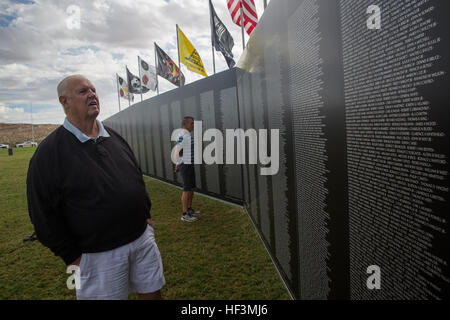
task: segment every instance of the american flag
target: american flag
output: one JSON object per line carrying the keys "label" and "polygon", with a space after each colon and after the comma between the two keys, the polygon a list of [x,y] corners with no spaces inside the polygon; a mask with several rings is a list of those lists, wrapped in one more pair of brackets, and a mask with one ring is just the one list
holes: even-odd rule
{"label": "american flag", "polygon": [[255,5],[254,0],[227,0],[227,5],[233,21],[239,26],[241,26],[241,12],[240,8],[243,3],[243,8],[244,28],[249,36],[253,30],[257,26],[258,18]]}

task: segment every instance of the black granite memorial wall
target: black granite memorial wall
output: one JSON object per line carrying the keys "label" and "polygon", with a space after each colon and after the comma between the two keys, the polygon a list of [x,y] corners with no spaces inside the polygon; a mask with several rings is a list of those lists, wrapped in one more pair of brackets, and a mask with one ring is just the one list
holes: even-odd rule
{"label": "black granite memorial wall", "polygon": [[[171,135],[174,130],[180,128],[183,116],[189,115],[202,122],[203,131],[212,128],[216,128],[225,134],[225,129],[231,129],[238,128],[238,107],[235,68],[171,91],[166,92],[154,97],[132,105],[104,121],[105,124],[120,133],[128,142],[140,164],[143,173],[161,180],[181,186],[182,181],[179,173],[174,173],[174,166],[171,160],[171,152],[175,142],[171,142]],[[199,192],[237,203],[242,204],[242,178],[240,165],[218,164],[210,165],[196,165],[196,182]]]}
{"label": "black granite memorial wall", "polygon": [[[229,70],[136,104],[106,120],[106,124],[119,131],[130,144],[146,174],[179,185],[181,178],[174,173],[170,158],[170,133],[179,126],[183,115],[192,115],[203,122],[203,129],[216,128],[223,131],[234,128],[279,130],[279,171],[273,175],[261,175],[262,164],[249,164],[248,154],[243,165],[199,165],[196,172],[200,191],[220,198],[243,203],[291,295],[297,299],[450,299],[449,244],[449,101],[449,2],[440,0],[340,0],[272,0],[251,37],[236,69]],[[268,139],[270,153],[275,152],[273,143]],[[255,145],[246,143],[247,150]]]}

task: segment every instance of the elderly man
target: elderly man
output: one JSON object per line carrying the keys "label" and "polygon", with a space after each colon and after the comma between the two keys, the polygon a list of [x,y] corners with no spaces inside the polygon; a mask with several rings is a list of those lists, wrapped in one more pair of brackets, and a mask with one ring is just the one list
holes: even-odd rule
{"label": "elderly man", "polygon": [[29,214],[39,240],[55,254],[63,259],[66,264],[79,266],[79,285],[76,292],[77,299],[128,299],[128,292],[138,292],[141,299],[161,299],[160,290],[165,282],[160,254],[154,238],[153,225],[150,214],[151,203],[146,191],[141,171],[130,147],[120,135],[97,120],[100,110],[100,103],[94,85],[82,75],[73,75],[62,80],[57,88],[59,99],[66,115],[65,123],[55,130],[41,143],[30,161],[27,179],[27,193]]}

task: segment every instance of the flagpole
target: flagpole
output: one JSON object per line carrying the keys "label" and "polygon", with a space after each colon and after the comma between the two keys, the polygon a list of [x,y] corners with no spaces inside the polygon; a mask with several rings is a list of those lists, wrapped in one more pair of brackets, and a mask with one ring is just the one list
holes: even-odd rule
{"label": "flagpole", "polygon": [[120,100],[119,86],[118,83],[118,75],[116,72],[116,83],[118,96],[119,112],[121,111]]}
{"label": "flagpole", "polygon": [[240,6],[241,18],[240,22],[241,22],[242,41],[243,45],[243,51],[245,48],[245,41],[244,26],[243,9],[243,5],[242,0],[238,0],[240,1]]}
{"label": "flagpole", "polygon": [[140,58],[138,55],[138,63],[139,77],[141,89],[140,97],[141,95],[141,102],[143,101],[142,94],[142,81],[140,68],[140,64],[139,62]]}
{"label": "flagpole", "polygon": [[[128,89],[128,94],[129,108],[131,104],[130,101],[130,96],[131,94],[129,86]],[[128,72],[126,72],[127,76],[127,87],[128,85]],[[126,65],[126,70],[128,70],[127,67]]]}
{"label": "flagpole", "polygon": [[178,55],[178,61],[179,75],[180,83],[180,87],[182,86],[181,75],[181,69],[180,56],[179,45],[178,28],[178,24],[176,24],[177,43]]}
{"label": "flagpole", "polygon": [[216,73],[215,62],[214,45],[213,47],[212,45],[212,49],[213,63],[213,68],[214,74]]}
{"label": "flagpole", "polygon": [[32,136],[32,140],[34,143],[34,132],[33,119],[33,115],[32,102],[30,102],[31,112],[31,120]]}
{"label": "flagpole", "polygon": [[[212,36],[212,43],[211,41],[212,48],[213,64],[213,68],[214,74],[216,73],[215,64],[214,44],[213,41],[215,42],[215,35],[214,37]],[[209,1],[210,17],[211,20],[209,20],[213,22],[211,23],[210,22],[211,35],[213,35],[213,31],[214,32],[212,24],[214,21],[212,14],[211,5],[212,7],[211,1]]]}
{"label": "flagpole", "polygon": [[159,96],[159,92],[158,75],[158,68],[159,64],[157,62],[156,44],[154,41],[154,46],[155,60],[156,82],[157,93]]}

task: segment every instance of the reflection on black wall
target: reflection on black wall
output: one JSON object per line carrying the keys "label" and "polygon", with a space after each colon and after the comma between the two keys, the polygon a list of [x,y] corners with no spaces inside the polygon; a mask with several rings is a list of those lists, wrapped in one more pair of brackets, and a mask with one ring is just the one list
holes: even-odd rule
{"label": "reflection on black wall", "polygon": [[[298,299],[449,299],[449,165],[449,68],[447,35],[449,4],[441,0],[418,1],[380,1],[382,24],[381,31],[367,28],[369,0],[272,0],[252,35],[236,69],[226,71],[139,103],[109,118],[105,123],[120,132],[131,145],[145,174],[176,184],[181,182],[170,161],[170,132],[180,126],[181,117],[188,114],[203,122],[203,130],[216,127],[225,134],[225,129],[279,129],[279,172],[272,176],[260,175],[261,164],[247,164],[239,165],[197,165],[197,181],[200,191],[220,198],[243,203],[258,231],[291,295]],[[376,265],[381,272],[381,289],[372,289],[367,268]]]}
{"label": "reflection on black wall", "polygon": [[[203,122],[203,131],[213,127],[222,130],[225,138],[225,129],[234,129],[239,127],[237,114],[238,110],[235,68],[175,90],[167,92],[133,105],[125,109],[104,121],[104,123],[119,132],[128,142],[140,164],[143,173],[170,183],[181,185],[182,181],[179,173],[174,173],[174,166],[171,161],[171,151],[174,145],[170,138],[173,130],[180,128],[183,116],[189,115]],[[242,204],[243,199],[242,190],[242,177],[240,165],[217,164],[219,165],[196,165],[196,180],[198,191],[226,200]]]}

